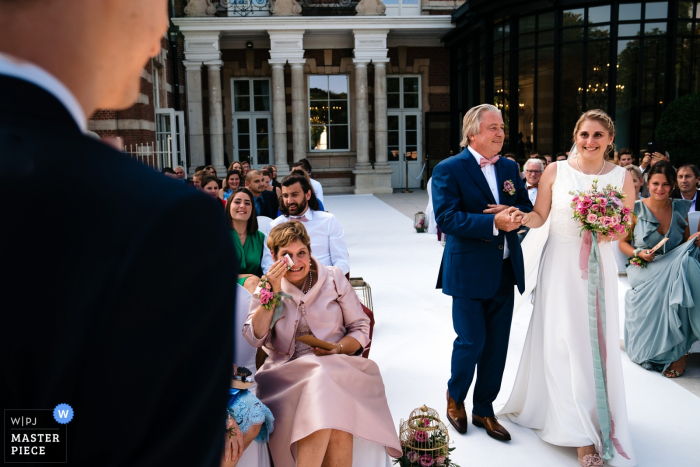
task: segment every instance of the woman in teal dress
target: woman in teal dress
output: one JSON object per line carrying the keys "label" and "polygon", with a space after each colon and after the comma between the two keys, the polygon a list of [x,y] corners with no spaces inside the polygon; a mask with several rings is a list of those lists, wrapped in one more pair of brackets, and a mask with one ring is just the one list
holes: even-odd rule
{"label": "woman in teal dress", "polygon": [[[636,219],[633,234],[620,241],[620,250],[628,256],[634,258],[627,267],[628,280],[631,288],[626,295],[625,338],[626,351],[631,360],[650,370],[662,371],[664,376],[671,378],[681,376],[685,369],[688,351],[694,342],[700,339],[700,240],[697,234],[690,238],[687,216],[691,203],[685,200],[671,199],[670,194],[676,179],[675,169],[665,160],[654,165],[649,174],[649,198],[635,202]],[[664,238],[669,240],[655,252],[651,250]]]}
{"label": "woman in teal dress", "polygon": [[265,237],[258,229],[257,217],[254,206],[254,199],[252,194],[247,188],[238,188],[228,200],[226,208],[227,219],[231,228],[231,235],[239,262],[239,268],[238,283],[252,294],[257,286],[262,275],[261,262]]}

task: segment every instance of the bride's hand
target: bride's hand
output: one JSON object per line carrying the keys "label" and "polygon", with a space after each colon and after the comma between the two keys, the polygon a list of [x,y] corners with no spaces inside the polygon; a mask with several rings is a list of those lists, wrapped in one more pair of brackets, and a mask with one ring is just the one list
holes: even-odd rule
{"label": "bride's hand", "polygon": [[516,209],[516,210],[510,212],[511,222],[518,223],[519,223],[523,225],[527,224],[530,220],[530,216],[528,213],[524,213],[521,211]]}

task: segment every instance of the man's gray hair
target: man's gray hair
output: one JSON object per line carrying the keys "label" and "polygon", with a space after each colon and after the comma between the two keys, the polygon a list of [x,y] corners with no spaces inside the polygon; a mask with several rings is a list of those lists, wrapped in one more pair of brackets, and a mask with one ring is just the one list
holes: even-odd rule
{"label": "man's gray hair", "polygon": [[483,118],[483,115],[488,112],[493,112],[501,115],[501,111],[493,105],[489,104],[481,104],[470,109],[465,115],[463,121],[463,138],[460,144],[461,147],[467,147],[469,144],[469,135],[476,135],[480,133],[480,124]]}
{"label": "man's gray hair", "polygon": [[184,167],[180,165],[177,166],[176,167],[175,165],[174,170],[178,169],[182,169],[184,172]]}
{"label": "man's gray hair", "polygon": [[527,170],[528,165],[532,163],[538,164],[541,171],[544,171],[545,167],[543,162],[539,159],[535,158],[531,158],[526,161],[523,168],[525,170]]}

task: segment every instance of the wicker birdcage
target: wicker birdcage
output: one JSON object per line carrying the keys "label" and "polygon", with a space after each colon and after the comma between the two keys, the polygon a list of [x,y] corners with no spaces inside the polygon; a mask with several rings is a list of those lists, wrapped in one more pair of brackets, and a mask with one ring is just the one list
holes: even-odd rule
{"label": "wicker birdcage", "polygon": [[403,450],[402,465],[449,465],[450,440],[448,430],[439,417],[437,411],[424,405],[412,411],[408,420],[401,420],[400,427],[400,440]]}

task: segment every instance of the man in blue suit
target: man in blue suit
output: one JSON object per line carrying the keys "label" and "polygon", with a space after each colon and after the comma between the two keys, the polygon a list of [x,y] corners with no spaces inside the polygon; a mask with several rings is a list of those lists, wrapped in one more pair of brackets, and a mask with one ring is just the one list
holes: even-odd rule
{"label": "man in blue suit", "polygon": [[473,398],[472,421],[475,426],[485,428],[490,437],[504,441],[511,440],[510,434],[495,418],[492,404],[499,391],[505,365],[514,300],[514,285],[522,292],[525,284],[523,259],[516,231],[521,223],[511,221],[510,213],[516,209],[530,213],[532,206],[515,162],[498,156],[505,137],[503,120],[499,108],[484,103],[469,110],[464,118],[462,146],[467,148],[461,153],[438,164],[433,172],[432,193],[437,224],[448,236],[437,286],[453,298],[453,323],[457,336],[453,346],[451,373],[447,396],[447,418],[459,433],[466,434],[468,422],[464,402],[476,369],[477,377]]}

